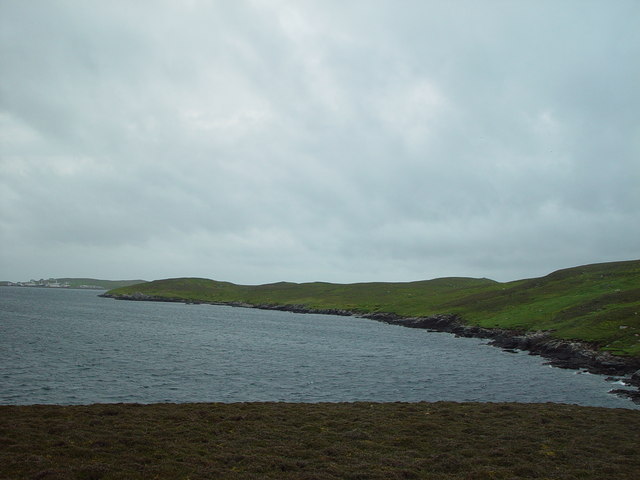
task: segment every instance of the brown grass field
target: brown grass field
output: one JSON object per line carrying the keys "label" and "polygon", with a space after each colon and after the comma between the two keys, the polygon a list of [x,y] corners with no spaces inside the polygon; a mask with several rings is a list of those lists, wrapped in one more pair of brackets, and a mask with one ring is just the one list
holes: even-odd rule
{"label": "brown grass field", "polygon": [[262,479],[435,479],[640,479],[640,411],[555,404],[429,403],[376,403],[360,402],[304,404],[285,403],[187,404],[100,404],[84,406],[0,406],[0,479]]}

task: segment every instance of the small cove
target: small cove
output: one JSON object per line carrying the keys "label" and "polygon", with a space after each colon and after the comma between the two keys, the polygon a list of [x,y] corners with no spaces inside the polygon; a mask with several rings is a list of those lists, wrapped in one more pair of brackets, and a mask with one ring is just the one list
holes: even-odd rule
{"label": "small cove", "polygon": [[411,401],[553,402],[608,407],[639,408],[630,401],[606,393],[617,386],[598,376],[545,366],[544,359],[524,353],[511,353],[486,345],[486,341],[390,325],[361,318],[284,312],[206,305],[118,301],[98,297],[95,291],[2,287],[0,291],[0,404],[51,404],[280,401],[292,402]]}

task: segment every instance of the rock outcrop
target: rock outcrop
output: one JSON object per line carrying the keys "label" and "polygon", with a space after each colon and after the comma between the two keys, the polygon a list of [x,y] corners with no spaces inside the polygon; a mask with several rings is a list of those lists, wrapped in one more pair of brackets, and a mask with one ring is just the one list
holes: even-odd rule
{"label": "rock outcrop", "polygon": [[392,324],[413,328],[422,328],[440,332],[446,332],[463,337],[485,338],[490,339],[490,344],[507,350],[521,350],[548,358],[551,365],[562,368],[585,369],[591,373],[611,375],[623,375],[630,374],[640,367],[640,360],[614,356],[610,353],[599,350],[596,346],[583,342],[553,338],[550,332],[522,332],[497,328],[487,328],[465,324],[461,318],[455,315],[436,315],[428,317],[404,318],[393,314],[380,313],[363,315],[364,317]]}

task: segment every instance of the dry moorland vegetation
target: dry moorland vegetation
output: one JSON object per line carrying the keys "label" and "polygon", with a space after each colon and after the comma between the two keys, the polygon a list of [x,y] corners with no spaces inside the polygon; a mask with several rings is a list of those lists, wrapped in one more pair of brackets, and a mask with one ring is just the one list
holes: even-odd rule
{"label": "dry moorland vegetation", "polygon": [[278,403],[196,404],[100,404],[84,406],[0,406],[0,478],[5,479],[315,479],[550,479],[637,479],[640,471],[640,411],[552,404],[428,403],[357,403],[292,404]]}

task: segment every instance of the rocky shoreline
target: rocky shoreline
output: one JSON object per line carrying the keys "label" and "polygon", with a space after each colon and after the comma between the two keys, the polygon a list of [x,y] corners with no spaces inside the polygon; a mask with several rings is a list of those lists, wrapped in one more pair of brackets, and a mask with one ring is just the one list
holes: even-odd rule
{"label": "rocky shoreline", "polygon": [[462,337],[490,339],[489,344],[511,352],[526,351],[533,355],[539,355],[548,360],[548,364],[555,367],[581,370],[593,374],[608,375],[612,381],[621,381],[626,385],[636,387],[636,390],[624,389],[612,389],[610,393],[629,398],[635,403],[640,404],[640,359],[615,356],[608,352],[603,352],[594,345],[579,341],[558,339],[551,336],[550,332],[525,332],[495,328],[487,328],[466,324],[458,315],[442,314],[425,317],[404,317],[389,313],[376,313],[366,314],[340,309],[314,309],[301,305],[290,305],[253,304],[238,302],[209,302],[152,296],[139,293],[128,295],[113,295],[106,293],[99,296],[121,300],[172,302],[191,304],[208,304],[282,311],[297,313],[327,314],[345,316],[356,316],[402,327],[426,329],[430,331],[450,333]]}

